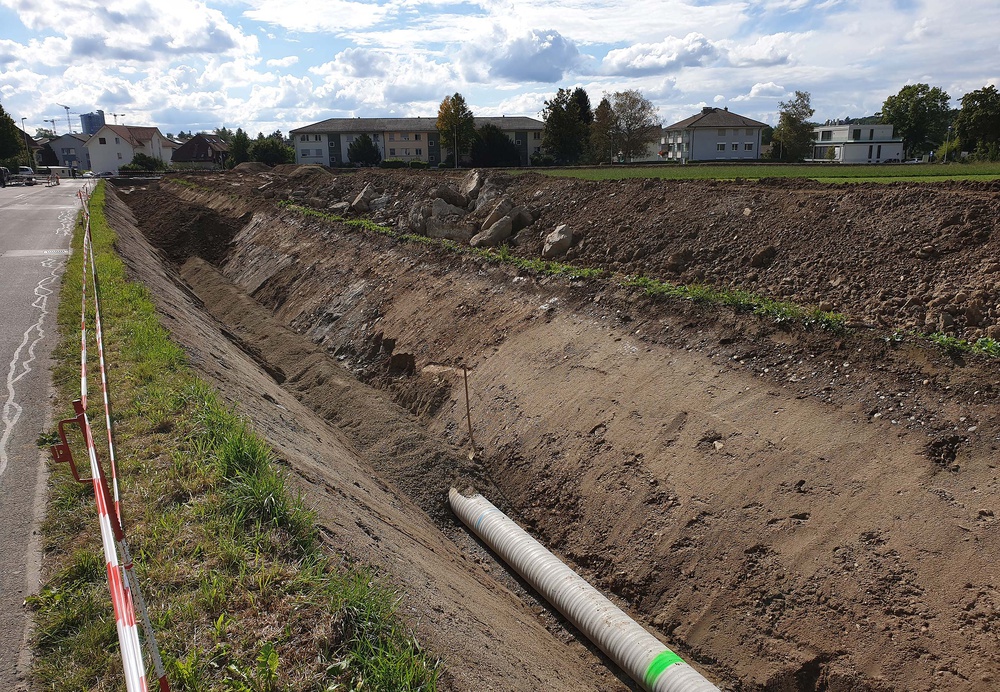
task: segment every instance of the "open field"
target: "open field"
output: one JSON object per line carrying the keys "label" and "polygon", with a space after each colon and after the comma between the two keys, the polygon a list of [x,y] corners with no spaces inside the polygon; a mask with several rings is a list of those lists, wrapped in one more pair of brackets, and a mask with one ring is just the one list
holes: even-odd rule
{"label": "open field", "polygon": [[986,181],[1000,179],[1000,163],[936,164],[826,165],[796,164],[757,164],[747,165],[702,163],[685,165],[671,164],[605,166],[594,168],[573,168],[540,170],[543,174],[594,180],[618,180],[634,178],[650,178],[670,180],[755,180],[765,178],[801,178],[830,183],[889,182],[936,182],[953,180]]}

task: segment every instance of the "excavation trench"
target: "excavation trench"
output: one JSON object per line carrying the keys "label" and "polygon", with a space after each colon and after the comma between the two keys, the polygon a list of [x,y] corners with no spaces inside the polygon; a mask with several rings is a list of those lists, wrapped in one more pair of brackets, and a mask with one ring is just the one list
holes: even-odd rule
{"label": "excavation trench", "polygon": [[[448,486],[476,487],[724,689],[987,689],[999,673],[997,560],[994,364],[961,362],[919,344],[893,349],[869,334],[839,336],[785,329],[719,307],[649,302],[610,280],[578,282],[536,275],[278,209],[259,197],[166,184],[122,194],[156,252],[134,228],[130,210],[109,195],[122,252],[135,273],[153,286],[165,319],[198,368],[252,419],[298,475],[318,512],[333,550],[379,565],[408,592],[409,616],[424,642],[444,657],[454,689],[612,689],[626,685],[457,525],[446,504]],[[872,402],[914,391],[899,414],[873,415]],[[462,367],[468,368],[476,458],[470,461]],[[954,437],[946,465],[935,450]]]}

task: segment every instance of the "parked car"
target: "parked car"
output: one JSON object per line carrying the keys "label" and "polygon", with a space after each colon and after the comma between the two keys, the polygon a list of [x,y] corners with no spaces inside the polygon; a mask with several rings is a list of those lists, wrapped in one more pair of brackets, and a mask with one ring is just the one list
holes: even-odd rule
{"label": "parked car", "polygon": [[21,175],[34,176],[35,174],[34,170],[28,166],[19,166],[18,174]]}
{"label": "parked car", "polygon": [[6,187],[7,181],[10,176],[10,170],[4,167],[0,167],[0,187]]}

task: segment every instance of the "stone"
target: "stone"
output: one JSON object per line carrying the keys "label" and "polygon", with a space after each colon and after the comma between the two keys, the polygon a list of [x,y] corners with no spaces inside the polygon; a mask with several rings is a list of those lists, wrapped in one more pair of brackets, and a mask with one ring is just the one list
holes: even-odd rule
{"label": "stone", "polygon": [[546,236],[542,252],[542,257],[546,259],[554,258],[565,254],[571,245],[573,236],[572,231],[566,224],[561,224]]}
{"label": "stone", "polygon": [[509,238],[512,232],[512,226],[510,217],[504,216],[489,227],[472,237],[469,244],[473,247],[495,247],[499,245]]}
{"label": "stone", "polygon": [[407,225],[413,232],[421,234],[425,232],[426,228],[426,220],[431,214],[431,204],[426,202],[419,202],[413,205],[407,218]]}
{"label": "stone", "polygon": [[431,192],[429,196],[433,199],[440,199],[449,204],[461,208],[467,207],[469,201],[466,196],[447,184],[437,185]]}
{"label": "stone", "polygon": [[452,240],[459,242],[467,242],[478,232],[478,226],[474,224],[465,222],[454,217],[442,218],[433,217],[426,218],[425,225],[425,233],[428,237],[435,238],[442,238]]}
{"label": "stone", "polygon": [[826,312],[833,312],[835,305],[830,301],[821,301],[818,306],[819,310]]}
{"label": "stone", "polygon": [[996,341],[1000,341],[1000,324],[995,324],[986,328],[985,332],[986,332],[987,337]]}
{"label": "stone", "polygon": [[459,187],[459,192],[469,200],[475,200],[478,196],[485,180],[485,176],[477,168],[468,173],[462,181]]}
{"label": "stone", "polygon": [[357,213],[365,213],[371,211],[371,202],[375,196],[375,190],[371,184],[366,184],[360,193],[359,193],[351,204],[351,210]]}
{"label": "stone", "polygon": [[509,212],[512,224],[512,233],[516,234],[518,232],[534,223],[535,219],[532,214],[522,207],[516,207]]}
{"label": "stone", "polygon": [[750,266],[757,268],[760,268],[768,266],[772,263],[777,253],[777,248],[771,244],[757,251],[750,259]]}
{"label": "stone", "polygon": [[350,203],[340,201],[342,202],[335,202],[328,205],[328,210],[333,213],[338,214],[342,214],[348,212],[350,208]]}
{"label": "stone", "polygon": [[467,213],[465,209],[450,204],[441,198],[435,198],[431,204],[431,208],[430,217],[437,218],[442,218],[451,216],[458,217],[464,217]]}
{"label": "stone", "polygon": [[483,230],[489,229],[493,225],[502,218],[507,217],[509,213],[513,208],[513,204],[509,199],[505,197],[498,202],[487,216],[482,225]]}
{"label": "stone", "polygon": [[505,191],[491,181],[486,181],[480,190],[479,194],[475,201],[474,208],[477,210],[485,208],[503,195]]}

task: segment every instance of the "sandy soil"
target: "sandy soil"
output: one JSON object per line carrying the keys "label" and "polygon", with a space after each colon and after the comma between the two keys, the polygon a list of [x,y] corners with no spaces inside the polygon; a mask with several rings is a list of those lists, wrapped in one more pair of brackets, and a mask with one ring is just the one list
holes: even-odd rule
{"label": "sandy soil", "polygon": [[[487,183],[538,218],[514,238],[514,252],[534,256],[557,222],[581,229],[568,257],[573,263],[676,280],[698,280],[845,310],[857,326],[845,335],[826,334],[686,301],[651,302],[609,278],[580,282],[537,276],[279,210],[274,203],[289,196],[317,207],[352,197],[369,183],[385,198],[376,218],[399,225],[441,179],[433,175],[291,171],[191,177],[197,188],[170,183],[122,195],[167,262],[135,264],[139,275],[170,277],[198,298],[164,302],[164,311],[199,364],[284,449],[290,466],[317,487],[310,495],[331,527],[331,545],[360,560],[374,558],[410,592],[420,635],[446,659],[454,689],[606,689],[621,684],[559,622],[457,527],[443,501],[450,483],[476,486],[725,689],[738,690],[989,690],[1000,684],[997,429],[1000,364],[987,358],[951,355],[914,337],[894,338],[896,329],[943,330],[968,338],[988,337],[997,323],[997,188],[986,185],[827,186],[797,183],[596,183],[494,174]],[[477,460],[469,464],[464,396],[458,372],[468,366]],[[349,464],[314,448],[321,427],[353,455]],[[498,654],[494,620],[524,624],[510,635],[517,654]],[[230,338],[207,342],[208,326],[187,326],[203,305]],[[350,497],[347,509],[323,497],[324,482]],[[552,648],[570,653],[565,669],[552,672]],[[419,541],[398,530],[404,521],[422,527]],[[533,680],[532,665],[547,667],[553,679]],[[378,496],[354,492],[354,482],[381,490]],[[466,592],[470,574],[482,587]]]}

